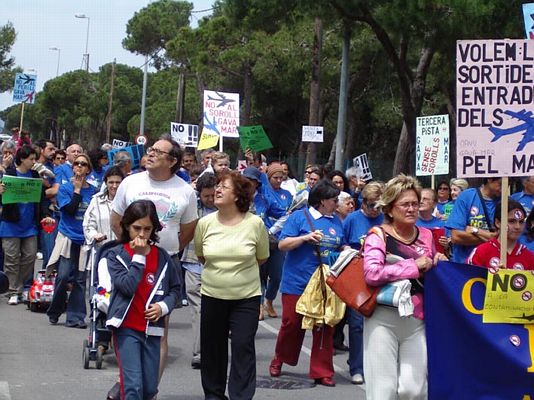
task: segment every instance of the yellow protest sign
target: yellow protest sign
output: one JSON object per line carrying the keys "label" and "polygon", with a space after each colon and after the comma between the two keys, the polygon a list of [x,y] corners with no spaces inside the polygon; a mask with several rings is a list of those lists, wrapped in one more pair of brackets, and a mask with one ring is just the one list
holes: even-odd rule
{"label": "yellow protest sign", "polygon": [[210,148],[217,146],[219,138],[219,135],[215,134],[211,134],[210,132],[205,129],[203,129],[201,136],[199,140],[197,150],[202,150]]}
{"label": "yellow protest sign", "polygon": [[483,323],[501,323],[524,324],[534,323],[534,301],[533,297],[534,291],[534,271],[514,270],[507,269],[496,272],[488,272],[483,318]]}

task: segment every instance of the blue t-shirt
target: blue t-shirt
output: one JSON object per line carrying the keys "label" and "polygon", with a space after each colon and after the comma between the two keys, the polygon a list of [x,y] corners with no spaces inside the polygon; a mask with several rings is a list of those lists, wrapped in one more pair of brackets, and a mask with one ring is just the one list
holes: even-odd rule
{"label": "blue t-shirt", "polygon": [[[312,275],[318,266],[318,258],[315,251],[316,247],[306,242],[300,246],[290,251],[288,251],[284,262],[281,285],[280,293],[301,295]],[[340,247],[345,244],[342,224],[340,220],[337,216],[329,217],[322,216],[318,219],[315,219],[309,214],[314,226],[315,230],[319,230],[324,234],[320,244],[322,262],[331,266],[339,254]],[[302,209],[291,214],[285,224],[280,236],[280,240],[290,237],[296,237],[308,234],[312,231],[304,213],[309,213],[309,209]]]}
{"label": "blue t-shirt", "polygon": [[420,227],[424,227],[430,229],[436,228],[440,228],[444,227],[444,223],[441,219],[434,216],[429,220],[424,220],[419,217],[418,217],[416,222],[416,226]]}
{"label": "blue t-shirt", "polygon": [[[446,210],[448,205],[452,202],[450,200],[444,203],[440,203],[438,202],[436,206],[437,209],[441,215],[445,215],[447,212]],[[450,208],[449,209],[450,211]],[[450,212],[449,213],[450,215]]]}
{"label": "blue t-shirt", "polygon": [[[11,237],[24,238],[37,235],[38,229],[35,223],[35,211],[36,203],[17,203],[20,217],[17,222],[0,221],[0,237]],[[23,174],[17,171],[16,171],[16,176],[24,178],[33,178],[32,171]]]}
{"label": "blue t-shirt", "polygon": [[529,215],[531,211],[534,207],[534,195],[530,195],[526,194],[522,191],[518,192],[511,195],[510,198],[518,202],[522,205],[525,210],[527,216]]}
{"label": "blue t-shirt", "polygon": [[73,175],[72,164],[68,163],[70,162],[65,162],[65,163],[58,166],[54,169],[55,177],[56,182],[62,185],[69,183]]}
{"label": "blue t-shirt", "polygon": [[374,218],[370,218],[364,214],[362,210],[360,210],[350,213],[343,222],[344,233],[346,240],[351,247],[358,250],[362,247],[363,242],[368,232],[371,228],[382,224],[384,220],[384,217],[382,213]]}
{"label": "blue t-shirt", "polygon": [[93,169],[89,175],[86,181],[96,189],[96,191],[99,191],[103,183],[103,179],[105,174],[107,170],[107,168],[101,168],[103,169],[99,172]]}
{"label": "blue t-shirt", "polygon": [[[489,230],[484,213],[484,208],[475,188],[470,188],[461,192],[456,201],[453,209],[445,225],[449,229],[454,229],[464,231],[467,226],[476,227],[480,229]],[[453,244],[452,247],[453,252],[451,261],[459,263],[464,263],[472,251],[477,246],[468,246]],[[487,208],[489,221],[493,224],[496,204],[498,200],[484,200]]]}
{"label": "blue t-shirt", "polygon": [[189,173],[184,169],[179,169],[176,173],[177,176],[181,178],[187,183],[191,183],[191,179]]}
{"label": "blue t-shirt", "polygon": [[74,194],[74,187],[72,183],[68,182],[68,183],[61,185],[58,191],[57,198],[58,207],[61,211],[61,216],[58,228],[59,231],[73,242],[80,245],[84,243],[83,225],[83,217],[88,207],[92,197],[95,193],[95,188],[91,185],[87,188],[82,188],[80,194],[82,198],[80,202],[77,210],[74,216],[64,211],[63,208],[70,203]]}
{"label": "blue t-shirt", "polygon": [[521,235],[518,241],[522,244],[526,246],[528,250],[533,251],[534,253],[534,240],[530,241],[528,239],[526,233],[523,233],[523,235]]}
{"label": "blue t-shirt", "polygon": [[292,196],[290,192],[284,189],[274,190],[269,184],[269,187],[265,189],[264,193],[268,201],[269,205],[269,209],[264,220],[264,223],[267,229],[273,226],[280,217],[286,214],[292,202]]}

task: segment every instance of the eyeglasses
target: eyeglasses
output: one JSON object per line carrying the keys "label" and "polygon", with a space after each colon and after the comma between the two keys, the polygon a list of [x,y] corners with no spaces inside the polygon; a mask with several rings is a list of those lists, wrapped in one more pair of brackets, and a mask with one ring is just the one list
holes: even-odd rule
{"label": "eyeglasses", "polygon": [[65,160],[65,157],[57,156],[54,158],[57,160]]}
{"label": "eyeglasses", "polygon": [[81,167],[87,167],[89,164],[86,162],[81,161],[77,161],[73,163],[74,166]]}
{"label": "eyeglasses", "polygon": [[368,203],[370,202],[365,201],[366,206],[371,209],[378,210],[382,208],[382,207],[378,205],[378,202],[374,202]]}
{"label": "eyeglasses", "polygon": [[220,184],[217,184],[215,187],[216,190],[220,189],[225,190],[231,190],[234,188]]}
{"label": "eyeglasses", "polygon": [[438,190],[447,190],[448,192],[449,188],[447,187],[439,187]]}
{"label": "eyeglasses", "polygon": [[409,202],[405,203],[398,203],[394,205],[405,210],[409,210],[410,208],[410,207],[414,209],[419,209],[420,205],[420,203],[418,202]]}
{"label": "eyeglasses", "polygon": [[309,170],[305,170],[305,174],[308,174],[309,176],[309,174],[317,172],[317,170],[311,169]]}
{"label": "eyeglasses", "polygon": [[158,156],[160,156],[164,154],[169,155],[171,155],[170,152],[167,152],[157,148],[152,147],[148,147],[147,149],[147,153],[149,153],[153,152]]}

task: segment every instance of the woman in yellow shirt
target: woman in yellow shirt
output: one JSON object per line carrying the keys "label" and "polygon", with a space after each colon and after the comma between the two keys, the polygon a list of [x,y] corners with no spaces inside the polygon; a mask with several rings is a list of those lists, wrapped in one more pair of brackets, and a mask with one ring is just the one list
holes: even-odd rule
{"label": "woman in yellow shirt", "polygon": [[252,399],[255,393],[256,379],[256,361],[254,340],[258,325],[258,312],[261,294],[259,272],[259,267],[269,256],[269,245],[267,232],[262,220],[248,211],[254,192],[251,182],[234,171],[224,171],[218,175],[218,182],[215,188],[215,205],[218,211],[200,219],[196,228],[194,240],[197,257],[204,265],[201,290],[201,346],[202,350],[201,369],[202,385],[206,398],[226,399],[225,395],[228,359],[228,333],[232,332],[231,348],[232,356],[228,386],[229,398],[234,399]]}

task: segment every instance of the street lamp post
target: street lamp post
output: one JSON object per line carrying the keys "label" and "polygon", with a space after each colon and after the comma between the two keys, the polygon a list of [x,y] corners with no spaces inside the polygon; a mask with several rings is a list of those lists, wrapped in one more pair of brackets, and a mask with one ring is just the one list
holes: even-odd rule
{"label": "street lamp post", "polygon": [[89,72],[89,59],[88,44],[89,36],[90,18],[84,14],[75,14],[75,17],[81,19],[87,19],[87,28],[86,39],[85,54],[83,55],[83,59],[85,63],[85,68],[86,72]]}
{"label": "street lamp post", "polygon": [[61,49],[56,47],[50,47],[49,50],[56,51],[58,52],[57,65],[56,73],[56,77],[58,77],[59,74],[60,58],[61,53]]}

